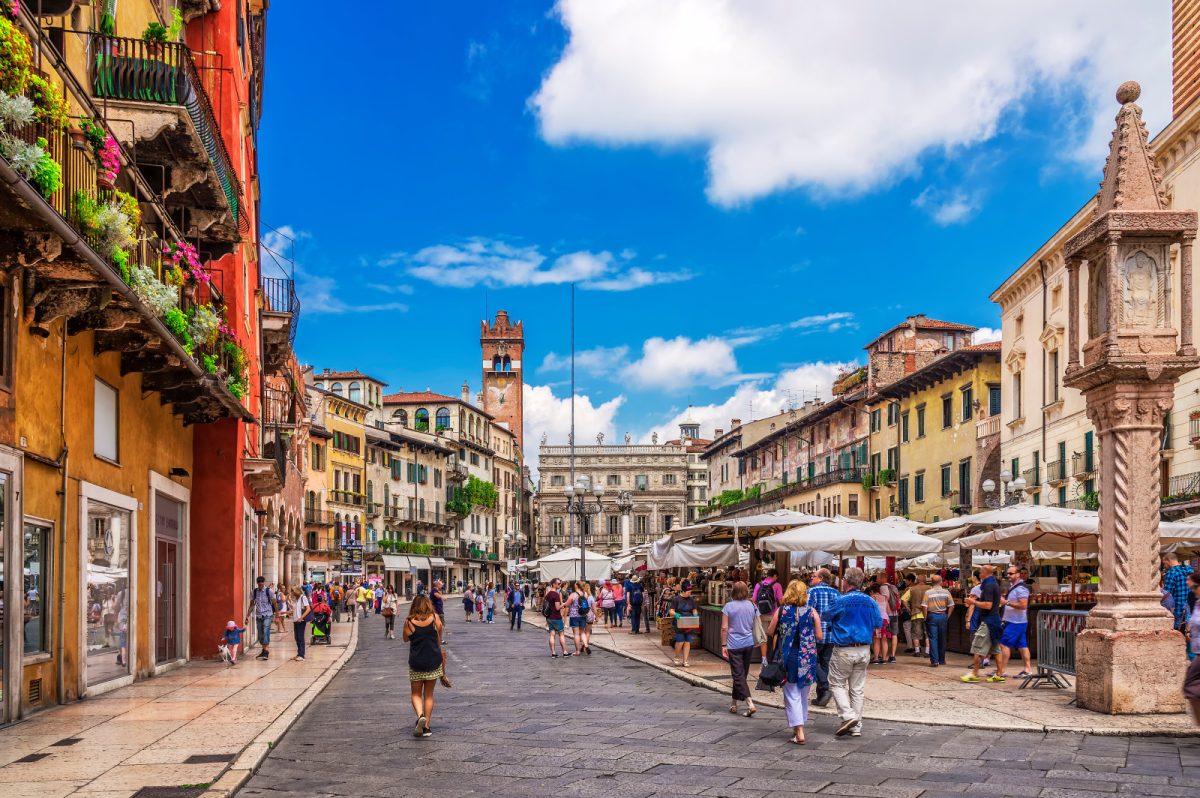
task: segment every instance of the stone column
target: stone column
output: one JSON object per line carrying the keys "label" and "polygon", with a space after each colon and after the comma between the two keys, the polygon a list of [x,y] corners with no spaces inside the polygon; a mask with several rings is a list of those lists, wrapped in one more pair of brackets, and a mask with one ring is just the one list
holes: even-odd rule
{"label": "stone column", "polygon": [[[1068,274],[1068,307],[1069,311],[1068,330],[1068,356],[1067,369],[1078,368],[1080,347],[1079,342],[1079,278],[1080,262],[1076,259],[1071,259],[1066,262]],[[1013,474],[1014,479],[1019,475]]]}
{"label": "stone column", "polygon": [[1180,688],[1187,663],[1182,635],[1172,629],[1171,614],[1161,606],[1159,586],[1159,490],[1160,438],[1164,417],[1173,405],[1173,382],[1111,382],[1087,391],[1087,411],[1099,436],[1100,508],[1099,570],[1101,590],[1084,632],[1076,639],[1077,701],[1084,708],[1111,713],[1182,711],[1184,704]]}
{"label": "stone column", "polygon": [[625,512],[621,514],[620,524],[621,544],[621,550],[628,550],[631,546],[630,523],[630,512]]}

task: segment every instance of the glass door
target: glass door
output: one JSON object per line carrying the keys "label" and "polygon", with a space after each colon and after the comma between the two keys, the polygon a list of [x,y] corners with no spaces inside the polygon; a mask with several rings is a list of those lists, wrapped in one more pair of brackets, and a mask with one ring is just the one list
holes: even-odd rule
{"label": "glass door", "polygon": [[130,671],[128,644],[131,620],[131,512],[91,499],[87,499],[87,532],[85,574],[87,611],[86,616],[86,685],[92,686],[128,675]]}

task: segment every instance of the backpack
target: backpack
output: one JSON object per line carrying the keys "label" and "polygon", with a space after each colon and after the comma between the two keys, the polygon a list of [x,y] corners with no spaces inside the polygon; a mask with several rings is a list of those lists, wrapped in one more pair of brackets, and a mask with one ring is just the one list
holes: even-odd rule
{"label": "backpack", "polygon": [[640,584],[632,585],[628,593],[628,599],[631,604],[643,604],[644,596],[643,590]]}
{"label": "backpack", "polygon": [[280,610],[280,603],[278,598],[278,594],[276,591],[265,588],[255,588],[255,595],[260,590],[266,591],[272,611],[277,614]]}
{"label": "backpack", "polygon": [[760,615],[768,615],[773,613],[776,608],[776,598],[774,592],[774,583],[768,585],[765,581],[759,583],[758,597],[756,602]]}
{"label": "backpack", "polygon": [[541,609],[542,615],[549,620],[553,612],[553,602],[544,597],[543,598]]}
{"label": "backpack", "polygon": [[587,596],[579,592],[577,603],[577,611],[581,617],[585,617],[591,608],[591,603]]}

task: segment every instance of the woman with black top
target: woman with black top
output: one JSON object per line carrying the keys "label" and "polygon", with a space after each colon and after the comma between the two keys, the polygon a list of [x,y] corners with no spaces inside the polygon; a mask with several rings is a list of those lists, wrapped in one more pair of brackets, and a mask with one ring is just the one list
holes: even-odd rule
{"label": "woman with black top", "polygon": [[403,640],[410,643],[409,660],[412,705],[417,715],[417,720],[413,730],[413,737],[428,737],[432,735],[430,721],[434,707],[434,689],[438,679],[444,679],[443,661],[444,657],[440,644],[442,633],[442,622],[434,612],[430,601],[426,595],[419,595],[414,598],[403,628]]}

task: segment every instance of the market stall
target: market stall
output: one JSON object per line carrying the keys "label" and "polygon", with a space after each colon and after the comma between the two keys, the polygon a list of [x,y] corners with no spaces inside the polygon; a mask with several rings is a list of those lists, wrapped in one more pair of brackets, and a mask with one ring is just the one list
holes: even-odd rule
{"label": "market stall", "polygon": [[[555,578],[570,581],[580,579],[581,564],[584,565],[584,576],[590,581],[602,580],[611,578],[613,559],[589,549],[584,556],[579,547],[570,547],[560,551],[543,557],[536,561],[536,567],[543,581],[549,581]],[[586,559],[585,565],[580,561],[585,555]]]}

